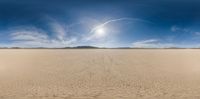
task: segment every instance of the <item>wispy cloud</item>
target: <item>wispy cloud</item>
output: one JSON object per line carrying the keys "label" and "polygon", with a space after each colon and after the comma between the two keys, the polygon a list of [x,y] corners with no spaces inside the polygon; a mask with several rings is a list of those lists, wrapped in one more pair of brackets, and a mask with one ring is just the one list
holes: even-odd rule
{"label": "wispy cloud", "polygon": [[164,48],[175,47],[175,45],[171,43],[159,43],[161,42],[157,39],[149,39],[147,40],[138,41],[133,43],[132,42],[132,47],[135,48]]}
{"label": "wispy cloud", "polygon": [[200,36],[200,32],[194,32],[195,35]]}
{"label": "wispy cloud", "polygon": [[200,31],[197,31],[193,29],[180,27],[178,26],[172,26],[171,29],[172,33],[173,32],[185,33],[192,34],[198,36],[200,36]]}
{"label": "wispy cloud", "polygon": [[90,33],[91,33],[98,29],[103,27],[108,24],[114,22],[127,20],[128,21],[139,21],[148,23],[152,23],[152,22],[141,19],[135,18],[129,18],[123,17],[125,18],[112,19],[105,22],[97,26],[92,29],[91,29]]}
{"label": "wispy cloud", "polygon": [[152,22],[145,20],[137,18],[121,17],[123,18],[113,19],[109,20],[96,26],[91,29],[89,33],[90,35],[84,39],[87,41],[93,40],[96,39],[94,40],[98,39],[98,37],[94,32],[98,30],[98,29],[105,28],[106,28],[106,24],[107,25],[114,22],[123,21],[133,21],[131,22],[137,21],[147,23],[154,24]]}
{"label": "wispy cloud", "polygon": [[[62,26],[57,23],[53,23],[52,27],[51,27],[54,31],[55,32],[55,36],[51,37],[44,31],[40,29],[33,27],[22,27],[17,29],[11,30],[10,39],[13,42],[9,44],[8,43],[7,47],[46,47],[50,48],[57,47],[62,47],[71,46],[78,40],[74,37],[67,38],[66,36],[66,32],[62,27]],[[6,47],[5,44],[4,46]]]}
{"label": "wispy cloud", "polygon": [[11,36],[11,40],[18,41],[33,41],[46,42],[48,39],[48,35],[46,33],[42,32],[38,29],[28,27],[31,29],[27,30],[16,30],[12,31],[11,35],[9,36]]}
{"label": "wispy cloud", "polygon": [[[52,18],[46,18],[48,19],[48,23],[49,29],[50,30],[52,34],[47,33],[45,30],[31,26],[22,26],[17,28],[13,28],[9,31],[10,33],[10,39],[11,43],[7,44],[7,47],[52,47],[62,47],[75,46],[81,44],[89,44],[101,46],[105,46],[109,45],[110,46],[115,40],[114,36],[108,38],[104,37],[106,38],[97,39],[96,35],[93,32],[97,29],[101,27],[103,27],[108,24],[114,22],[126,20],[129,21],[139,21],[151,23],[151,22],[145,20],[133,18],[122,18],[109,20],[93,28],[88,32],[90,33],[75,33],[77,34],[81,34],[80,36],[74,35],[76,34],[71,35],[73,31],[74,30],[70,30],[70,29],[78,24],[80,25],[80,23],[66,24],[64,22],[60,22]],[[133,43],[133,47],[156,47],[159,45],[159,47],[162,47],[156,39],[149,39],[151,40],[147,40],[135,42]]]}
{"label": "wispy cloud", "polygon": [[175,25],[171,27],[171,31],[174,32],[191,32],[191,30],[187,28],[183,28]]}
{"label": "wispy cloud", "polygon": [[176,26],[172,26],[171,28],[171,31],[177,33],[182,33],[178,35],[178,34],[175,36],[180,36],[184,34],[188,35],[192,35],[192,38],[199,39],[200,35],[200,31],[198,31],[194,29],[187,28],[185,27],[186,28],[181,27],[174,25]]}
{"label": "wispy cloud", "polygon": [[51,27],[52,27],[54,33],[57,33],[55,34],[58,40],[63,41],[65,40],[66,32],[67,32],[64,27],[60,24],[56,22],[52,22],[54,23],[51,23]]}

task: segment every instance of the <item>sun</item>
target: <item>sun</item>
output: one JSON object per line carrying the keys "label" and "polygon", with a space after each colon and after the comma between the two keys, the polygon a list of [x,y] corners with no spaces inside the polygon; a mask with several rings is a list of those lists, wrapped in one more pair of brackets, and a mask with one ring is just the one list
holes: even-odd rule
{"label": "sun", "polygon": [[98,37],[102,37],[106,35],[106,33],[105,28],[101,27],[95,30],[95,35]]}

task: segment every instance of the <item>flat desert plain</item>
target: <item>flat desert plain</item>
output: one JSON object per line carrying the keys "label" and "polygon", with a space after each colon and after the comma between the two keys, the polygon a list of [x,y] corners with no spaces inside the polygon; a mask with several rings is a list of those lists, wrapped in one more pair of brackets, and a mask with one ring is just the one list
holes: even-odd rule
{"label": "flat desert plain", "polygon": [[200,99],[200,50],[196,49],[0,49],[0,99]]}

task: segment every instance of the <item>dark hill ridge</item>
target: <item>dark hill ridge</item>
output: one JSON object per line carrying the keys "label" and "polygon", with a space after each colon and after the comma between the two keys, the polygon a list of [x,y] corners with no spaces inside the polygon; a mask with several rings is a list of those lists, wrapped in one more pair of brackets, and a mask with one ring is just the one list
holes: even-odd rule
{"label": "dark hill ridge", "polygon": [[90,46],[78,46],[74,47],[71,48],[98,48],[100,47]]}
{"label": "dark hill ridge", "polygon": [[200,49],[200,48],[187,48],[175,47],[161,48],[144,48],[140,47],[142,48],[137,47],[133,48],[135,47],[117,47],[111,48],[103,47],[89,46],[76,46],[74,47],[68,47],[58,48],[54,48],[40,47],[31,47],[33,48],[29,47],[31,48],[17,47],[0,47],[0,49]]}

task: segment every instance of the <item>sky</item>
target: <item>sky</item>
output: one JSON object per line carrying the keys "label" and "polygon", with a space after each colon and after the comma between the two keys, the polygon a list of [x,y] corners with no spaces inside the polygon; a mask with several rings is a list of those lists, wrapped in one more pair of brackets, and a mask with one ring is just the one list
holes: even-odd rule
{"label": "sky", "polygon": [[131,47],[154,48],[179,47],[190,48],[196,48],[200,47],[200,0],[0,0],[0,47],[39,47],[58,48],[62,47],[85,46],[110,47]]}

